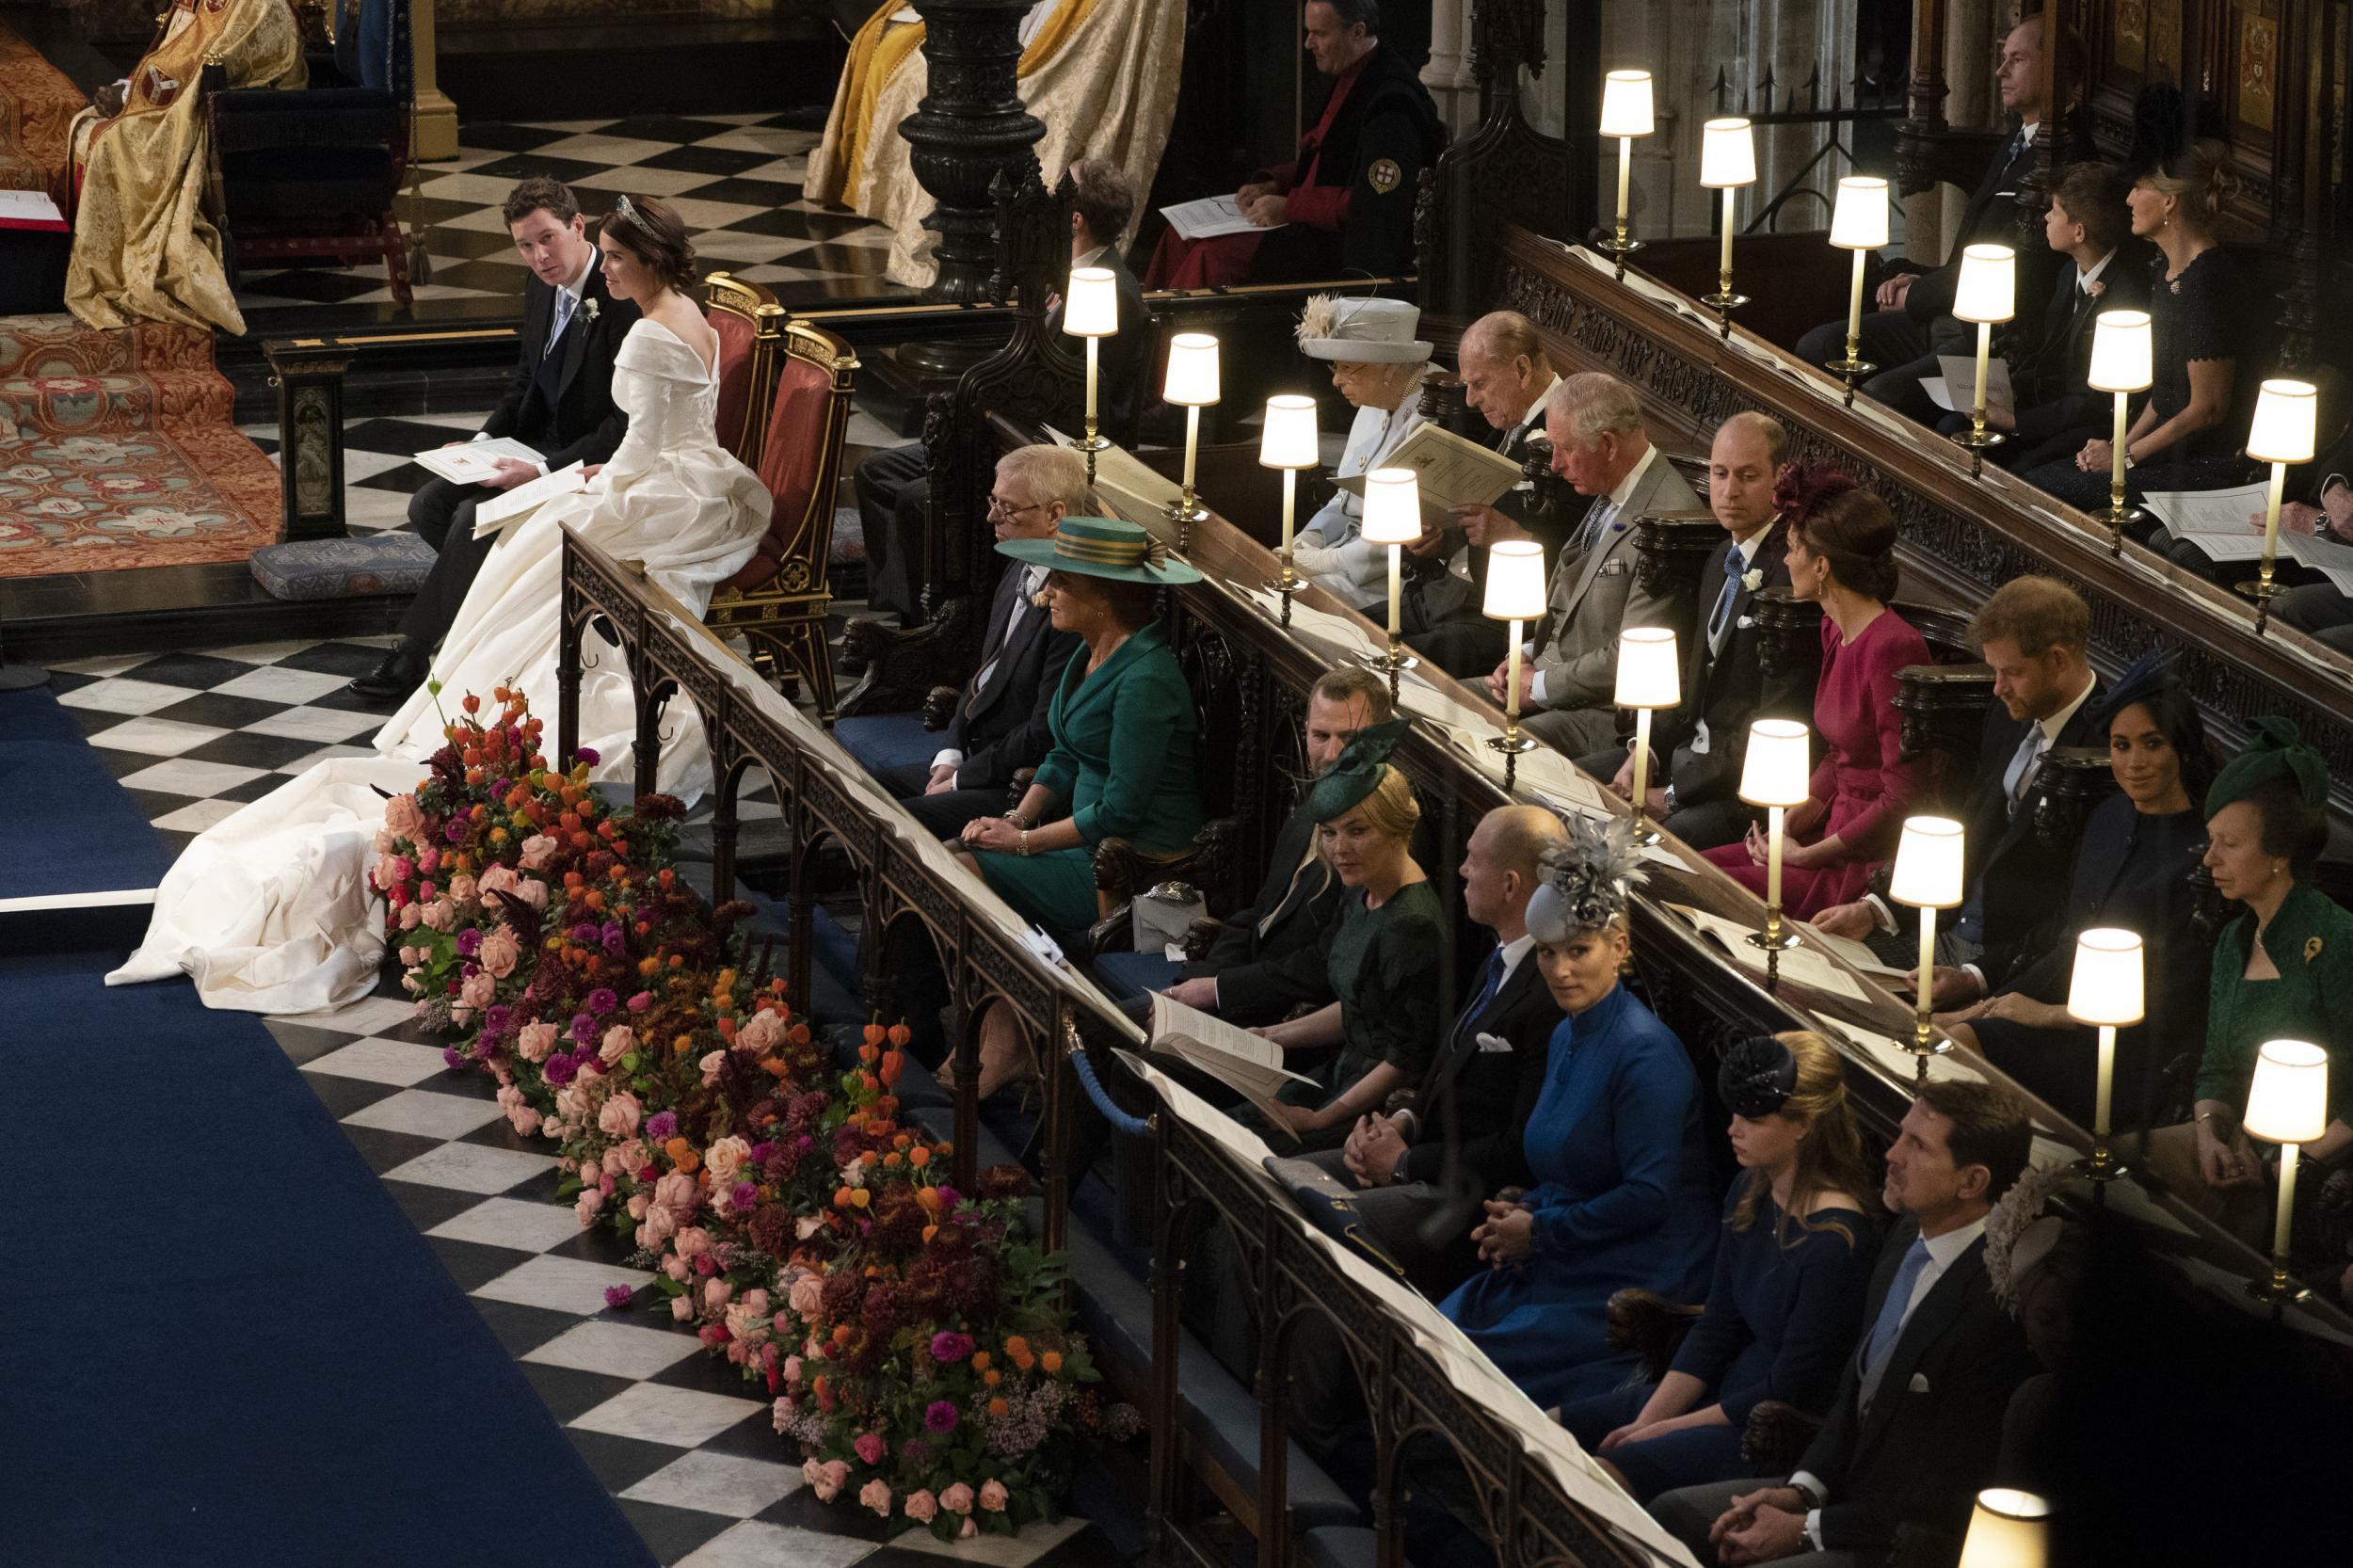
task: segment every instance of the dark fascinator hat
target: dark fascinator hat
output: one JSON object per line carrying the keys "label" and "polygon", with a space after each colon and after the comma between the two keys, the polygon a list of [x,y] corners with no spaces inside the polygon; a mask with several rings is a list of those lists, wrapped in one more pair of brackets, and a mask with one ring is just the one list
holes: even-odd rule
{"label": "dark fascinator hat", "polygon": [[1797,1059],[1780,1040],[1771,1035],[1754,1035],[1738,1040],[1725,1050],[1719,1064],[1718,1094],[1729,1111],[1748,1120],[1756,1120],[1777,1112],[1796,1089],[1798,1070]]}
{"label": "dark fascinator hat", "polygon": [[1379,788],[1394,748],[1412,727],[1409,719],[1396,718],[1358,730],[1328,770],[1315,781],[1306,797],[1313,819],[1320,823],[1333,822],[1358,805]]}
{"label": "dark fascinator hat", "polygon": [[2170,648],[2152,648],[2139,657],[2098,700],[2093,714],[2096,723],[2105,728],[2116,715],[2136,705],[2151,702],[2177,683],[2174,670],[2175,657]]}
{"label": "dark fascinator hat", "polygon": [[2315,807],[2326,802],[2329,785],[2326,761],[2316,749],[2302,743],[2299,729],[2293,721],[2277,715],[2261,715],[2251,720],[2255,732],[2247,748],[2221,770],[2209,791],[2203,808],[2208,817],[2276,781],[2288,781],[2296,787],[2305,805]]}
{"label": "dark fascinator hat", "polygon": [[1785,464],[1775,482],[1771,500],[1777,513],[1785,520],[1801,521],[1830,500],[1861,487],[1853,476],[1820,464],[1793,461]]}
{"label": "dark fascinator hat", "polygon": [[1566,842],[1547,853],[1540,866],[1540,882],[1529,902],[1526,917],[1528,929],[1539,941],[1557,945],[1577,933],[1602,929],[1625,913],[1632,888],[1643,876],[1629,818],[1612,818],[1606,822],[1577,815],[1566,823]]}

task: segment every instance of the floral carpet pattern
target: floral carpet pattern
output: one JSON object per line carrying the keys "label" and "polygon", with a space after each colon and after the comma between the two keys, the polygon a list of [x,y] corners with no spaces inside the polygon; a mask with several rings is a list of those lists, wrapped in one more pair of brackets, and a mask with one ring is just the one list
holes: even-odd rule
{"label": "floral carpet pattern", "polygon": [[0,578],[236,560],[278,538],[281,520],[279,472],[268,457],[234,428],[232,389],[213,366],[207,333],[154,324],[100,333],[58,314],[0,321]]}

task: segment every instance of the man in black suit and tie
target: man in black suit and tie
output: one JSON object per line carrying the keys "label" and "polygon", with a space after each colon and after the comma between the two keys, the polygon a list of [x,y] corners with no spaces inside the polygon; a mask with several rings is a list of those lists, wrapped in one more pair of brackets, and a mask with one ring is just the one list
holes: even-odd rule
{"label": "man in black suit and tie", "polygon": [[[1789,446],[1786,429],[1769,416],[1748,410],[1721,424],[1710,448],[1708,504],[1728,535],[1702,571],[1698,626],[1684,649],[1683,704],[1653,730],[1654,763],[1645,808],[1671,832],[1699,850],[1735,842],[1743,838],[1756,813],[1737,797],[1749,725],[1757,717],[1812,718],[1814,665],[1769,682],[1764,674],[1752,606],[1756,593],[1788,585],[1785,528],[1782,528],[1772,497]],[[1580,767],[1629,796],[1633,786],[1631,756],[1625,747],[1614,747],[1581,760]]]}
{"label": "man in black suit and tie", "polygon": [[[2022,20],[2005,39],[1995,83],[2003,109],[2019,117],[2020,128],[1999,148],[1964,208],[1945,264],[1921,271],[1898,271],[1882,282],[1874,300],[1880,309],[1864,315],[1858,353],[1880,369],[1862,389],[1885,405],[1915,420],[1931,424],[1939,412],[1919,381],[1940,374],[1936,355],[1974,353],[1974,327],[1951,316],[1964,246],[1993,242],[2019,248],[2016,291],[2021,301],[2041,298],[2049,286],[2053,259],[2018,245],[2017,193],[2035,166],[2034,144],[2052,115],[2045,95],[2043,19],[2040,13]],[[1799,356],[1817,365],[1844,357],[1847,323],[1844,317],[1809,330],[1797,344]],[[2079,108],[2061,118],[2062,163],[2072,149],[2090,146],[2088,124]],[[2082,82],[2081,64],[2074,64],[2068,80]],[[2071,63],[2080,48],[2070,39]]]}
{"label": "man in black suit and tie", "polygon": [[1924,1560],[1952,1560],[1966,1530],[1975,1493],[1989,1480],[1998,1453],[2003,1416],[2017,1385],[2038,1368],[2023,1333],[1993,1293],[1985,1262],[1985,1229],[1991,1208],[2025,1170],[2032,1145],[2025,1104],[2005,1085],[1954,1079],[1923,1086],[1888,1152],[1884,1202],[1903,1218],[1884,1243],[1865,1298],[1866,1333],[1851,1357],[1825,1423],[1785,1482],[1727,1481],[1677,1489],[1653,1499],[1651,1512],[1704,1562],[1804,1565],[1808,1568],[1881,1568],[1901,1532],[1923,1537]]}
{"label": "man in black suit and tie", "polygon": [[[1138,205],[1134,184],[1115,163],[1087,157],[1070,167],[1078,191],[1071,222],[1071,267],[1098,266],[1112,271],[1118,297],[1118,332],[1098,346],[1102,424],[1116,439],[1127,440],[1144,396],[1144,358],[1152,341],[1143,290],[1118,248]],[[929,450],[920,441],[869,455],[852,474],[867,551],[871,603],[912,620],[920,613],[924,580],[923,544],[928,525]],[[1060,332],[1062,305],[1057,296],[1046,317],[1047,331]]]}
{"label": "man in black suit and tie", "polygon": [[[920,824],[944,838],[977,817],[1000,815],[1007,808],[1014,773],[1041,761],[1051,746],[1047,714],[1079,638],[1053,629],[1038,600],[1047,568],[1008,562],[994,593],[978,671],[959,694],[955,711],[931,763],[883,769],[877,775]],[[1050,538],[1064,516],[1086,511],[1089,502],[1083,457],[1069,448],[1037,443],[1015,449],[1000,460],[990,497],[990,521],[997,539]]]}
{"label": "man in black suit and tie", "polygon": [[402,621],[399,642],[376,669],[351,682],[351,691],[375,702],[405,699],[425,678],[432,651],[447,631],[496,537],[475,540],[472,532],[475,504],[490,492],[504,490],[575,461],[601,465],[620,444],[628,420],[612,400],[613,370],[619,346],[639,312],[635,304],[612,298],[604,287],[598,252],[573,194],[555,179],[534,177],[521,182],[508,197],[502,214],[527,265],[520,358],[508,388],[476,439],[511,438],[543,454],[538,466],[502,459],[498,479],[467,486],[434,477],[411,498],[408,516],[417,530],[440,554]]}
{"label": "man in black suit and tie", "polygon": [[[2088,661],[2089,609],[2073,590],[2052,578],[2031,576],[2010,579],[1974,616],[1968,633],[1993,673],[1996,703],[1987,712],[1975,776],[1964,807],[1966,899],[1950,930],[1940,929],[1933,1002],[1939,1013],[1962,1006],[1996,989],[2011,972],[2041,953],[2065,904],[2073,856],[2053,852],[2035,837],[2031,806],[2040,761],[2052,748],[2105,744],[2095,698],[2100,684]],[[1822,911],[1814,923],[1827,931],[1858,938],[1916,930],[1917,911],[1875,893]]]}
{"label": "man in black suit and tie", "polygon": [[[1303,795],[1275,836],[1264,882],[1252,904],[1226,916],[1207,956],[1179,966],[1158,953],[1118,952],[1098,955],[1095,970],[1115,995],[1134,999],[1145,991],[1164,989],[1176,1000],[1245,1028],[1282,1020],[1297,1005],[1327,1002],[1332,997],[1321,944],[1324,932],[1337,917],[1341,886],[1317,852],[1317,822]],[[1361,666],[1346,665],[1327,671],[1310,690],[1303,728],[1305,761],[1311,779],[1326,771],[1357,732],[1392,716],[1386,684]]]}

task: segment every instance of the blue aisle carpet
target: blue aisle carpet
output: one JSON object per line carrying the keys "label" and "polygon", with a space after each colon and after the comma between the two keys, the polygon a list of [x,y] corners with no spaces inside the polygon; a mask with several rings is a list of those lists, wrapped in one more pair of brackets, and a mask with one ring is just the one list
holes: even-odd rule
{"label": "blue aisle carpet", "polygon": [[649,1565],[654,1559],[486,1324],[257,1017],[204,1010],[184,982],[107,990],[100,983],[118,953],[0,956],[0,1041],[19,1125],[0,1166],[15,1202],[0,1230],[10,1271],[0,1299],[0,1464],[16,1505],[0,1512],[0,1560],[19,1568],[196,1568],[202,1564],[412,1568]]}
{"label": "blue aisle carpet", "polygon": [[0,899],[154,887],[170,865],[170,856],[134,799],[116,786],[101,756],[84,740],[81,727],[49,689],[0,693]]}

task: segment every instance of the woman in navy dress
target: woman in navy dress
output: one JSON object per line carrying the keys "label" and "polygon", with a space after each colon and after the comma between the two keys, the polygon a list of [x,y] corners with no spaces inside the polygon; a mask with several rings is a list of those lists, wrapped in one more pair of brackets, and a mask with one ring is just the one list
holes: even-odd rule
{"label": "woman in navy dress", "polygon": [[[1794,1032],[1742,1040],[1726,1051],[1719,1071],[1719,1094],[1732,1112],[1729,1138],[1746,1176],[1735,1183],[1726,1203],[1706,1305],[1659,1383],[1598,1391],[1563,1404],[1559,1418],[1639,1502],[1675,1488],[1750,1476],[1739,1448],[1750,1411],[1770,1399],[1817,1414],[1827,1410],[1855,1336],[1878,1236],[1860,1195],[1874,1189],[1834,1049],[1816,1033]],[[1595,1388],[1616,1381],[1619,1368],[1606,1362],[1586,1369],[1577,1382]]]}
{"label": "woman in navy dress", "polygon": [[1491,1201],[1472,1238],[1489,1270],[1455,1289],[1441,1310],[1538,1404],[1556,1403],[1572,1369],[1610,1354],[1605,1336],[1606,1303],[1617,1289],[1641,1287],[1681,1300],[1696,1299],[1705,1286],[1718,1227],[1702,1138],[1699,1086],[1681,1041],[1618,982],[1629,950],[1625,910],[1636,862],[1627,824],[1572,823],[1569,843],[1550,856],[1527,915],[1540,973],[1566,1016],[1550,1041],[1545,1084],[1524,1134],[1524,1151],[1538,1187],[1507,1190]]}

